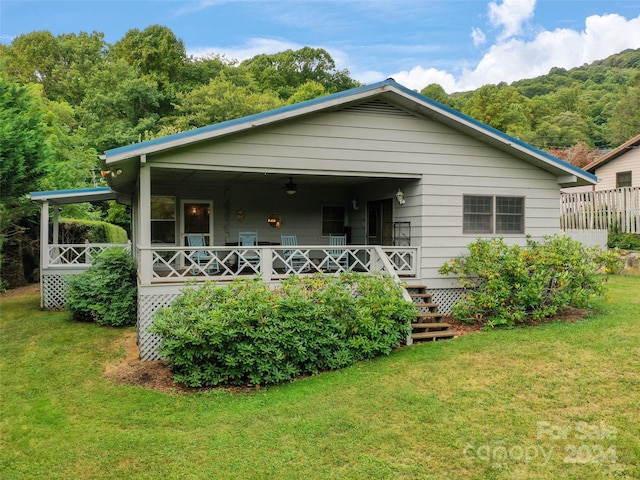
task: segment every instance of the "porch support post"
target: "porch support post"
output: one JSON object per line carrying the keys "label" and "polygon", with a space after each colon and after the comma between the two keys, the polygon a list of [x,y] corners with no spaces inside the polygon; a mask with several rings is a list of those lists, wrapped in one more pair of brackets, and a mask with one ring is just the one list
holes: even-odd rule
{"label": "porch support post", "polygon": [[140,256],[139,272],[142,284],[147,285],[151,284],[152,274],[152,253],[150,249],[151,243],[151,190],[150,169],[149,165],[145,163],[140,163],[139,194],[139,230],[139,234],[137,240],[141,249]]}
{"label": "porch support post", "polygon": [[59,214],[60,210],[59,205],[55,204],[53,206],[53,227],[52,244],[55,245],[59,244]]}
{"label": "porch support post", "polygon": [[[41,207],[40,242],[40,285],[43,286],[43,272],[48,267],[49,261],[48,241],[49,223],[49,205],[48,201],[43,201]],[[41,298],[41,308],[44,308],[44,296],[42,293]]]}
{"label": "porch support post", "polygon": [[260,269],[261,276],[264,281],[268,282],[272,281],[273,251],[270,247],[266,247],[261,250],[261,254]]}

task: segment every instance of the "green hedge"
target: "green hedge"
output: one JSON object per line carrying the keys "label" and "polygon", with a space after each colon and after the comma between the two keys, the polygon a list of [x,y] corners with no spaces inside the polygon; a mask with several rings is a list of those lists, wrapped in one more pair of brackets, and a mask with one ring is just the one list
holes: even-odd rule
{"label": "green hedge", "polygon": [[608,239],[608,244],[609,248],[614,248],[626,250],[640,250],[640,234],[625,233],[621,233],[609,232]]}
{"label": "green hedge", "polygon": [[126,231],[121,227],[102,221],[79,219],[61,219],[59,224],[60,228],[61,243],[74,244],[79,244],[87,242],[91,243],[112,243],[123,244],[128,242]]}
{"label": "green hedge", "polygon": [[403,343],[410,331],[410,320],[417,314],[414,305],[403,298],[401,288],[389,277],[350,273],[339,276],[319,275],[312,277],[290,277],[276,290],[270,289],[268,284],[260,280],[236,280],[228,286],[219,286],[209,283],[200,288],[187,288],[171,306],[157,311],[150,331],[162,337],[160,353],[169,359],[176,382],[195,387],[221,385],[264,385],[285,382],[302,375],[341,368],[363,359],[389,354],[393,348]]}

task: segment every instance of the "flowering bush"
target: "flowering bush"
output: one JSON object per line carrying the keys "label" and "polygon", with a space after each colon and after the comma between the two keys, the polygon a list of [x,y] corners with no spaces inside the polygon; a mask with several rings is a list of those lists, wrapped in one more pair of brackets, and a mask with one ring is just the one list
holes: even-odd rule
{"label": "flowering bush", "polygon": [[564,306],[585,307],[594,296],[603,294],[605,277],[596,275],[616,268],[617,257],[614,253],[587,247],[567,237],[557,236],[545,237],[544,244],[527,239],[527,246],[507,245],[502,238],[486,240],[479,239],[468,246],[469,255],[448,261],[438,271],[445,275],[456,275],[465,292],[452,310],[454,317],[465,323],[484,323],[489,326],[512,326],[530,319],[537,320],[551,316]]}

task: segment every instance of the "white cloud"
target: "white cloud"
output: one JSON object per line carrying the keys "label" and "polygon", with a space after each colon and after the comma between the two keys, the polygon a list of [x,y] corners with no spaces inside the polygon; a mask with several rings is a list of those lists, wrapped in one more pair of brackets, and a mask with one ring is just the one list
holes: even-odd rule
{"label": "white cloud", "polygon": [[514,39],[494,45],[487,52],[474,70],[464,72],[457,82],[457,89],[468,90],[477,88],[483,84],[505,82],[509,83],[522,78],[530,78],[547,73],[552,67],[573,68],[608,56],[628,48],[640,48],[640,16],[627,21],[624,17],[616,14],[592,16],[586,19],[586,28],[581,33],[567,28],[541,32],[530,42]]}
{"label": "white cloud", "polygon": [[449,93],[476,89],[483,85],[504,82],[510,83],[516,80],[534,77],[545,74],[553,67],[572,68],[601,59],[629,48],[640,48],[640,16],[629,20],[617,14],[589,16],[585,22],[585,29],[580,32],[569,29],[561,29],[540,32],[530,41],[514,39],[492,45],[474,69],[465,69],[457,79],[450,72],[417,66],[409,70],[390,75],[409,88],[420,90],[430,83],[438,83]]}
{"label": "white cloud", "polygon": [[399,83],[411,89],[417,90],[421,90],[429,84],[436,83],[442,86],[445,91],[452,92],[456,90],[456,81],[453,75],[442,70],[431,68],[426,69],[421,66],[417,66],[408,71],[401,71],[390,76]]}
{"label": "white cloud", "polygon": [[486,42],[486,36],[482,30],[478,28],[473,28],[472,31],[471,35],[473,42],[476,47]]}
{"label": "white cloud", "polygon": [[298,50],[304,46],[297,43],[285,41],[277,39],[261,38],[252,38],[243,44],[236,46],[227,46],[223,47],[217,46],[207,46],[192,48],[188,49],[187,54],[196,57],[205,57],[215,55],[222,55],[229,59],[241,61],[251,58],[259,54],[272,54],[284,51],[288,49]]}
{"label": "white cloud", "polygon": [[174,13],[175,16],[180,16],[187,15],[198,12],[202,10],[207,9],[212,6],[224,3],[227,3],[223,0],[201,0],[196,2],[188,2],[183,6],[176,10]]}
{"label": "white cloud", "polygon": [[499,38],[508,38],[520,34],[522,30],[522,23],[533,17],[536,0],[503,0],[501,6],[494,2],[489,2],[489,18],[493,26],[504,29]]}

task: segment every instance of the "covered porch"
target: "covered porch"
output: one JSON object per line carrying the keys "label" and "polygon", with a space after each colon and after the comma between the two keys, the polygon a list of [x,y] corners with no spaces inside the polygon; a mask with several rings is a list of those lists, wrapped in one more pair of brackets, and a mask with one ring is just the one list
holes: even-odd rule
{"label": "covered porch", "polygon": [[[342,174],[259,171],[200,170],[192,168],[160,167],[141,163],[138,172],[132,172],[132,176],[139,179],[137,185],[130,184],[133,201],[132,237],[138,268],[140,285],[169,284],[206,280],[227,281],[242,276],[260,275],[264,281],[277,281],[291,274],[336,273],[349,270],[364,272],[381,271],[404,277],[416,277],[419,273],[420,250],[412,231],[420,226],[422,216],[419,201],[419,180],[416,176],[400,175],[394,179],[361,174]],[[126,185],[126,168],[111,181]]]}

